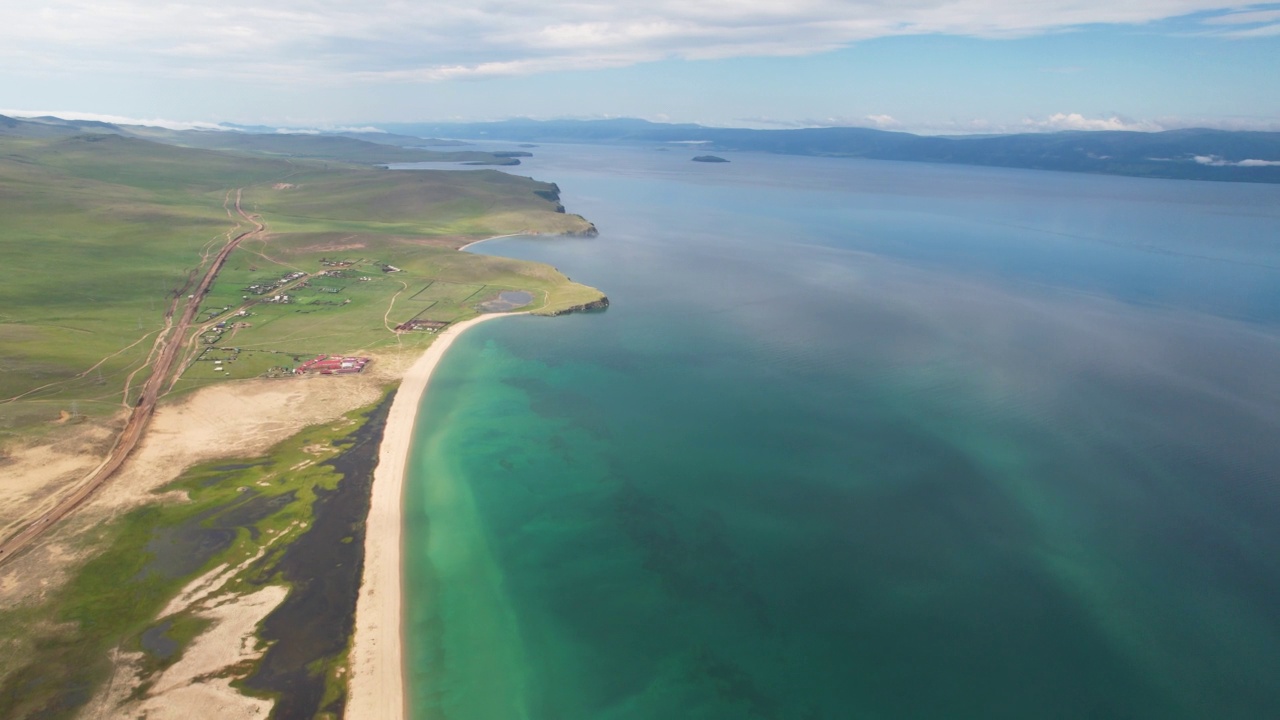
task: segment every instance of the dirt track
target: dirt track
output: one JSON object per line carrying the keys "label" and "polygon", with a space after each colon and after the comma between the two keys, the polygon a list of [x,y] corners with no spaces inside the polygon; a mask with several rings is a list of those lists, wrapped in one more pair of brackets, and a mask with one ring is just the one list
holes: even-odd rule
{"label": "dirt track", "polygon": [[[245,240],[263,232],[266,228],[256,217],[248,215],[241,207],[242,189],[236,189],[235,211],[254,226],[229,240],[214,258],[195,290],[188,295],[186,305],[178,322],[158,336],[152,355],[151,374],[143,386],[140,396],[107,458],[69,495],[18,532],[0,543],[0,566],[11,559],[48,529],[78,508],[118,470],[138,444],[162,394],[162,389],[184,344],[183,339],[190,328],[204,298],[230,254]],[[175,298],[175,305],[182,300]]]}

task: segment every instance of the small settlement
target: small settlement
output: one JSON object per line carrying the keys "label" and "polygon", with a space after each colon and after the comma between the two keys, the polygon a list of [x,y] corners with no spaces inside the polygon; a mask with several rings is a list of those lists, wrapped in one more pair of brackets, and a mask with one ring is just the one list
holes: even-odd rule
{"label": "small settlement", "polygon": [[322,354],[313,359],[304,362],[295,369],[294,373],[299,375],[310,374],[330,375],[335,374],[349,374],[360,373],[372,359],[367,357],[356,357],[334,356]]}
{"label": "small settlement", "polygon": [[435,333],[439,332],[450,324],[446,321],[440,321],[419,319],[415,318],[410,320],[395,327],[395,332],[400,333],[416,331],[425,331]]}
{"label": "small settlement", "polygon": [[[308,313],[324,308],[351,304],[352,298],[338,298],[350,284],[372,282],[378,278],[362,273],[365,266],[379,268],[384,274],[404,271],[385,262],[360,259],[322,258],[319,272],[311,273],[292,269],[280,275],[252,281],[240,287],[242,303],[236,309],[229,305],[206,308],[198,337],[199,351],[191,368],[196,371],[188,378],[194,381],[240,377],[284,378],[311,375],[347,375],[362,373],[373,359],[369,357],[322,354],[316,356],[280,349],[269,349],[251,341],[251,348],[231,347],[228,341],[236,336],[237,331],[253,327],[249,317],[266,313],[266,321],[278,316],[281,310],[270,311],[268,305],[300,305],[296,312]],[[442,321],[416,320],[405,324],[397,331],[416,330],[439,331],[450,323]],[[256,273],[258,268],[250,266],[248,271]]]}

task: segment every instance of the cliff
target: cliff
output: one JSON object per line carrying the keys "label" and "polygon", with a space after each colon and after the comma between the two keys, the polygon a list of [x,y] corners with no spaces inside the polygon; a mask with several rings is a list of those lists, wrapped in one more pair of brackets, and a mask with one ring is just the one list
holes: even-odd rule
{"label": "cliff", "polygon": [[[562,234],[566,236],[575,237],[597,237],[599,233],[595,225],[589,221],[585,221],[585,218],[582,219],[587,223],[588,227],[581,230],[568,231]],[[582,216],[576,216],[580,218]]]}
{"label": "cliff", "polygon": [[608,297],[602,295],[599,299],[569,307],[552,310],[542,313],[536,313],[551,316],[557,316],[577,312],[582,312],[601,311],[607,309],[610,303]]}

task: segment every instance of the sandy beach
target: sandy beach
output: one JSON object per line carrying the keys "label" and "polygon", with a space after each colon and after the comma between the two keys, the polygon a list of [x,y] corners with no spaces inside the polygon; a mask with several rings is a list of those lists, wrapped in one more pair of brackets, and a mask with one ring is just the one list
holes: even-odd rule
{"label": "sandy beach", "polygon": [[464,251],[468,248],[477,245],[491,241],[507,238],[524,236],[530,233],[513,233],[511,234],[499,235],[469,242],[459,247],[457,251]]}
{"label": "sandy beach", "polygon": [[373,482],[370,510],[366,528],[364,571],[357,606],[355,631],[350,663],[351,671],[347,717],[357,720],[396,720],[406,716],[403,667],[401,605],[402,499],[406,466],[412,443],[417,411],[433,371],[454,340],[467,329],[481,322],[507,315],[493,314],[480,316],[447,328],[407,371],[390,408]]}

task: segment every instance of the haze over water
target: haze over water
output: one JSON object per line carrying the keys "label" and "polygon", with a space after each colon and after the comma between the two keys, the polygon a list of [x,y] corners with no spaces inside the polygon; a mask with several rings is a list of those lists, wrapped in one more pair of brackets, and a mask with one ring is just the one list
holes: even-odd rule
{"label": "haze over water", "polygon": [[543,146],[517,172],[560,184],[564,203],[600,226],[599,239],[511,239],[480,245],[473,251],[545,261],[610,295],[605,314],[497,320],[465,333],[438,368],[420,416],[405,513],[409,680],[415,717],[466,720],[518,718],[1261,718],[1280,709],[1280,286],[1280,187],[1179,182],[993,169],[733,154],[729,165],[690,164],[687,151]]}

